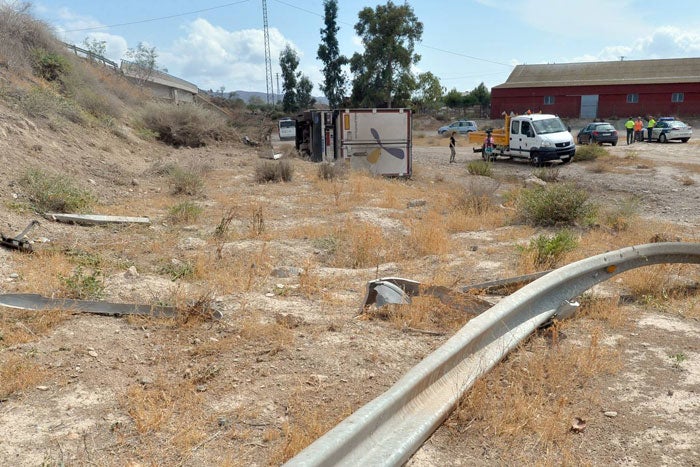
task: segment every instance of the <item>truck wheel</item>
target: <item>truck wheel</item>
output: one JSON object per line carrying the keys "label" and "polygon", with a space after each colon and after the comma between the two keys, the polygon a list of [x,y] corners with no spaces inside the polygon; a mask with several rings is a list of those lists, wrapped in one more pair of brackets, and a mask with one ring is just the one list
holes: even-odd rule
{"label": "truck wheel", "polygon": [[540,156],[538,155],[540,154],[533,154],[531,157],[531,162],[534,166],[539,167],[542,165],[542,161]]}

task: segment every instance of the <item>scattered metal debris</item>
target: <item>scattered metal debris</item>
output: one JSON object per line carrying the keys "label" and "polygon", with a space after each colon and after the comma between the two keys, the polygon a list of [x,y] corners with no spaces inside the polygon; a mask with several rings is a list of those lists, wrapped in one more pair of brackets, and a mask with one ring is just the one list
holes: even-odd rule
{"label": "scattered metal debris", "polygon": [[36,220],[32,220],[24,230],[15,237],[6,237],[4,234],[0,233],[0,245],[1,245],[7,248],[14,249],[26,252],[32,252],[33,250],[31,243],[25,238],[34,228],[41,224]]}
{"label": "scattered metal debris", "polygon": [[464,294],[442,286],[431,286],[423,287],[420,282],[396,277],[387,277],[368,282],[364,301],[362,307],[362,311],[373,304],[379,307],[390,304],[411,304],[411,297],[420,296],[432,296],[449,306],[469,314],[478,315],[493,305],[474,296]]}
{"label": "scattered metal debris", "polygon": [[367,285],[367,289],[363,303],[363,309],[375,303],[379,307],[389,304],[411,304],[410,297],[418,295],[420,283],[412,280],[394,277],[385,278],[369,281]]}
{"label": "scattered metal debris", "polygon": [[242,142],[247,145],[249,146],[256,147],[260,146],[260,143],[256,141],[252,140],[247,136],[245,136],[242,138]]}
{"label": "scattered metal debris", "polygon": [[128,223],[133,223],[150,224],[150,218],[146,217],[113,216],[109,215],[83,214],[48,213],[47,213],[43,216],[50,220],[67,223],[87,225],[97,225],[119,223],[117,224]]}
{"label": "scattered metal debris", "polygon": [[[130,304],[70,299],[55,299],[44,297],[38,294],[0,294],[0,305],[5,307],[36,311],[59,310],[82,312],[110,316],[133,315],[139,315],[155,317],[174,317],[178,315],[178,311],[175,307],[151,305]],[[222,313],[216,310],[211,313],[211,319],[221,319]]]}

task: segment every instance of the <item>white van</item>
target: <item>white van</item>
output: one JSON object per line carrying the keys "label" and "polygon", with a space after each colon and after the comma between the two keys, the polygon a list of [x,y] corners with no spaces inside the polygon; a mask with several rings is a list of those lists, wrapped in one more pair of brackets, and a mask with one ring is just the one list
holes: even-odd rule
{"label": "white van", "polygon": [[278,125],[279,139],[282,140],[295,139],[296,135],[296,123],[294,119],[288,118],[284,118],[279,120]]}

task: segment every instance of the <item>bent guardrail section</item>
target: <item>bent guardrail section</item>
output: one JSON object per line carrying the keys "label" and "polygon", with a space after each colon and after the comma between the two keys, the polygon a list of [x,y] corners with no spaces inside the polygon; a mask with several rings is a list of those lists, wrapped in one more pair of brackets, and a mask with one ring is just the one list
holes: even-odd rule
{"label": "bent guardrail section", "polygon": [[587,258],[555,270],[508,296],[486,312],[470,321],[443,345],[414,367],[386,392],[359,409],[288,462],[286,466],[377,465],[402,465],[447,417],[466,390],[470,388],[476,379],[488,371],[522,340],[543,324],[556,317],[561,318],[573,312],[571,301],[587,289],[620,273],[643,266],[664,263],[700,263],[700,243],[657,243],[630,247]]}

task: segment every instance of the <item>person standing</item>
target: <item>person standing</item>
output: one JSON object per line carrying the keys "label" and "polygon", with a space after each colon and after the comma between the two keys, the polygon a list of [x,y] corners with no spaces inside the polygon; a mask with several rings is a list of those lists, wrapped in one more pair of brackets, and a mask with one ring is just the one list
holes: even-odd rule
{"label": "person standing", "polygon": [[637,117],[637,119],[634,124],[635,140],[636,141],[643,141],[643,123],[641,117]]}
{"label": "person standing", "polygon": [[653,117],[654,116],[650,116],[647,124],[648,138],[648,143],[652,143],[652,131],[656,123],[656,122]]}
{"label": "person standing", "polygon": [[450,150],[450,158],[449,162],[451,163],[456,162],[455,160],[456,152],[455,148],[456,144],[455,136],[456,132],[452,131],[454,132],[451,133],[449,146]]}
{"label": "person standing", "polygon": [[627,145],[632,144],[634,141],[634,129],[635,123],[632,117],[630,116],[625,124],[627,141]]}

